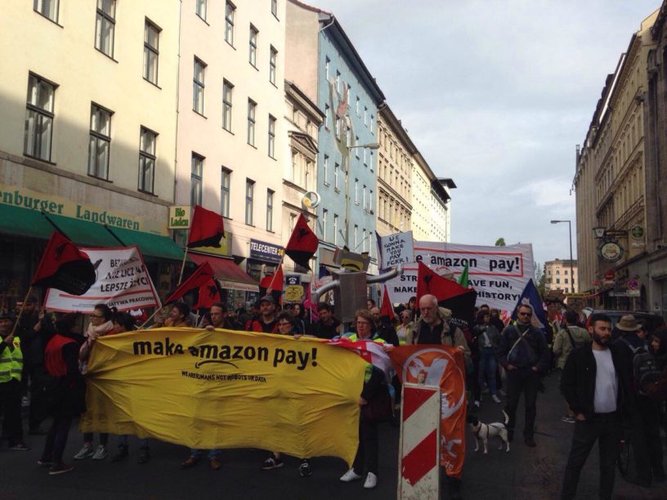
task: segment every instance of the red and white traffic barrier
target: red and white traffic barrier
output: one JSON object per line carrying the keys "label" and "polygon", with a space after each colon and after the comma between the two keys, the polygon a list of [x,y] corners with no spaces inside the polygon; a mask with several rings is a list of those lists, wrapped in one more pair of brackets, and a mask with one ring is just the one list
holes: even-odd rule
{"label": "red and white traffic barrier", "polygon": [[439,496],[439,485],[440,397],[440,387],[405,383],[402,390],[402,401],[399,452],[399,477],[397,498],[401,500],[413,499],[426,500],[437,500]]}

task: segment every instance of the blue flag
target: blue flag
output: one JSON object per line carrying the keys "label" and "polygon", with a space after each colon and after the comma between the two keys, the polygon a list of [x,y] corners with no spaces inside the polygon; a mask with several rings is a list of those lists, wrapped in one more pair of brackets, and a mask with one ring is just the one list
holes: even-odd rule
{"label": "blue flag", "polygon": [[532,324],[541,329],[545,329],[547,324],[547,319],[542,299],[536,286],[531,278],[526,285],[516,305],[512,314],[512,320],[516,320],[518,307],[521,305],[528,305],[532,307],[533,311]]}

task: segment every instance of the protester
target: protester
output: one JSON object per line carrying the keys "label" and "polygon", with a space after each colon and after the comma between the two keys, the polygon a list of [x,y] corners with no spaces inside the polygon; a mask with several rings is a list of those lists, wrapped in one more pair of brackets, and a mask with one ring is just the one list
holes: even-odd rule
{"label": "protester", "polygon": [[[90,322],[84,336],[85,341],[81,348],[79,355],[82,373],[85,374],[87,370],[87,363],[93,345],[98,338],[107,334],[113,330],[114,326],[111,320],[112,311],[106,304],[96,304],[90,316]],[[93,433],[83,433],[84,442],[83,446],[74,456],[74,460],[81,460],[90,457],[94,460],[102,460],[106,458],[108,454],[107,448],[109,433],[99,433],[100,443],[95,449],[93,442]]]}
{"label": "protester", "polygon": [[[369,489],[376,487],[378,479],[378,455],[379,451],[378,422],[372,419],[363,411],[363,407],[373,403],[374,398],[388,397],[388,389],[384,372],[369,363],[366,369],[364,384],[359,403],[362,409],[359,421],[359,444],[352,467],[339,480],[343,482],[349,482],[360,479],[366,474],[366,478],[363,487]],[[348,336],[354,339],[371,339],[375,336],[373,331],[374,325],[373,317],[368,310],[361,309],[356,312],[355,317],[356,333]],[[384,390],[387,394],[381,394]]]}
{"label": "protester", "polygon": [[400,323],[396,331],[397,336],[399,340],[399,345],[408,345],[412,344],[414,330],[413,311],[409,309],[403,309],[400,313],[399,317],[400,319]]}
{"label": "protester", "polygon": [[637,335],[641,328],[634,315],[623,315],[615,326],[621,336],[613,343],[619,352],[619,363],[618,367],[627,397],[627,403],[625,409],[630,429],[630,439],[634,452],[637,477],[631,479],[638,484],[644,486],[649,486],[652,481],[662,481],[666,479],[663,463],[662,441],[660,434],[660,411],[659,404],[647,396],[641,393],[634,366],[635,357],[649,351],[646,342]]}
{"label": "protester", "polygon": [[4,413],[3,430],[8,439],[9,449],[16,451],[27,451],[28,448],[23,441],[23,426],[21,417],[22,387],[21,383],[23,368],[23,356],[19,339],[11,332],[14,324],[13,318],[7,313],[0,313],[0,413]]}
{"label": "protester", "polygon": [[509,417],[508,428],[508,439],[512,441],[514,433],[516,411],[521,393],[524,393],[525,416],[524,427],[524,436],[525,444],[530,447],[535,447],[534,432],[536,413],[536,403],[541,374],[546,371],[548,360],[548,349],[543,333],[531,325],[531,321],[533,312],[532,307],[526,304],[520,304],[517,309],[517,319],[516,323],[505,328],[501,336],[500,346],[498,352],[500,362],[507,372],[507,403],[505,410]]}
{"label": "protester", "polygon": [[564,366],[561,381],[561,390],[569,406],[574,413],[576,422],[569,456],[564,475],[561,499],[574,499],[581,471],[594,444],[598,440],[600,469],[599,488],[599,499],[612,499],[615,463],[617,458],[621,433],[621,423],[620,412],[622,404],[623,391],[618,379],[624,376],[620,366],[621,361],[618,346],[611,344],[611,319],[605,315],[596,313],[591,316],[589,330],[593,343],[587,343],[570,354]]}
{"label": "protester", "polygon": [[56,475],[71,471],[74,467],[63,462],[62,458],[73,418],[79,415],[85,411],[85,384],[79,369],[79,342],[80,336],[73,331],[78,319],[78,314],[67,314],[55,322],[56,333],[47,341],[45,352],[45,364],[46,372],[52,379],[47,392],[47,397],[49,401],[49,412],[53,419],[50,430],[47,435],[44,448],[38,466],[50,466],[49,475]]}
{"label": "protester", "polygon": [[342,324],[333,314],[334,311],[332,306],[324,302],[320,302],[317,307],[318,315],[318,320],[311,324],[311,334],[319,338],[330,339],[341,334],[343,328]]}
{"label": "protester", "polygon": [[473,330],[473,335],[479,350],[479,385],[482,390],[485,384],[488,389],[492,399],[496,403],[500,403],[501,401],[497,394],[496,383],[496,375],[498,366],[496,352],[500,344],[500,332],[490,322],[491,316],[488,308],[479,310],[476,320],[476,324]]}
{"label": "protester", "polygon": [[259,317],[248,321],[246,325],[246,330],[249,331],[269,333],[277,333],[276,306],[274,298],[270,295],[264,295],[259,301]]}
{"label": "protester", "polygon": [[379,307],[372,307],[370,310],[372,316],[375,324],[375,330],[380,338],[384,339],[387,342],[395,346],[399,346],[399,339],[396,330],[392,324],[390,318],[386,316],[382,316]]}
{"label": "protester", "polygon": [[[119,334],[134,331],[135,329],[134,319],[128,313],[122,312],[113,312],[111,319],[113,327],[109,334]],[[128,435],[120,435],[118,438],[118,449],[115,455],[111,459],[112,462],[118,462],[122,461],[129,456],[129,440]],[[137,460],[137,464],[146,464],[150,459],[150,450],[147,438],[141,439],[140,450]]]}
{"label": "protester", "polygon": [[[224,304],[218,302],[211,305],[209,313],[210,317],[210,323],[206,327],[206,331],[214,331],[217,329],[227,329],[226,322],[226,308]],[[180,464],[181,469],[188,469],[193,467],[199,463],[205,450],[192,448],[187,459]],[[220,449],[210,449],[208,452],[209,467],[214,471],[220,470],[222,466],[221,457],[222,453]]]}
{"label": "protester", "polygon": [[[296,318],[292,312],[284,311],[278,315],[277,320],[278,333],[282,335],[289,335],[299,338],[303,335],[299,333]],[[284,463],[280,452],[272,452],[270,456],[263,462],[261,469],[266,471],[282,467]],[[306,458],[302,458],[298,470],[300,477],[308,477],[312,475],[312,469],[310,461]]]}
{"label": "protester", "polygon": [[[556,333],[552,347],[553,353],[556,357],[556,366],[559,370],[563,369],[570,354],[575,350],[583,347],[591,342],[591,336],[586,330],[578,325],[578,313],[572,309],[568,309],[563,316],[562,321],[562,328]],[[565,415],[560,419],[567,423],[575,423],[575,415],[568,405]]]}
{"label": "protester", "polygon": [[447,315],[452,313],[444,308],[438,307],[437,299],[434,295],[428,294],[422,296],[419,301],[419,307],[421,316],[415,327],[413,335],[413,343],[418,344],[443,344],[457,347],[463,351],[466,358],[470,358],[470,349],[461,330],[457,327],[452,327],[447,320]]}
{"label": "protester", "polygon": [[292,307],[292,313],[295,319],[295,327],[299,333],[305,334],[310,331],[310,323],[309,319],[305,313],[303,306],[299,303],[295,303]]}

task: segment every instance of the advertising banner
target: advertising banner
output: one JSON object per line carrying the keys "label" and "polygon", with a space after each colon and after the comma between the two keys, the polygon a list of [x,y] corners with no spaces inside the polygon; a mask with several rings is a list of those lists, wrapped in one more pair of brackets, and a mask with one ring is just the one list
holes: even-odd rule
{"label": "advertising banner", "polygon": [[[511,311],[515,306],[526,284],[534,275],[534,264],[531,244],[520,244],[501,247],[466,245],[459,244],[415,241],[414,246],[415,262],[421,261],[438,274],[457,279],[468,265],[468,284],[477,291],[477,305],[486,304],[493,308]],[[387,286],[392,303],[407,303],[411,296],[416,296],[417,288],[417,263],[405,265],[402,275],[387,281]]]}
{"label": "advertising banner", "polygon": [[97,278],[95,282],[85,294],[79,296],[68,294],[58,289],[48,289],[45,304],[46,309],[64,312],[72,312],[91,313],[94,309],[95,304],[102,303],[122,311],[160,306],[160,301],[142,257],[140,250],[135,246],[115,248],[79,248],[88,255],[95,268]]}
{"label": "advertising banner", "polygon": [[82,417],[81,426],[84,431],[146,436],[199,449],[228,448],[255,448],[287,453],[295,457],[336,456],[352,464],[358,444],[359,399],[363,385],[366,362],[355,353],[313,339],[220,330],[211,331],[187,328],[162,328],[101,337],[94,344],[87,374],[87,413]]}

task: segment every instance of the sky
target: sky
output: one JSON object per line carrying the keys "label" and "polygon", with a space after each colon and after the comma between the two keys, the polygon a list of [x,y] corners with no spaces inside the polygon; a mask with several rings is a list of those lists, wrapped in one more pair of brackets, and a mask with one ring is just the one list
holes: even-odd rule
{"label": "sky", "polygon": [[569,259],[568,224],[550,224],[551,219],[572,220],[573,255],[576,260],[576,202],[572,184],[575,169],[576,145],[583,142],[607,74],[613,73],[620,57],[644,18],[660,7],[661,0],[303,0],[309,4],[334,13],[384,93],[388,103],[436,175],[453,179],[458,188],[452,190],[452,243],[491,245],[502,236],[507,243],[533,243],[534,260],[541,264],[554,258]]}

